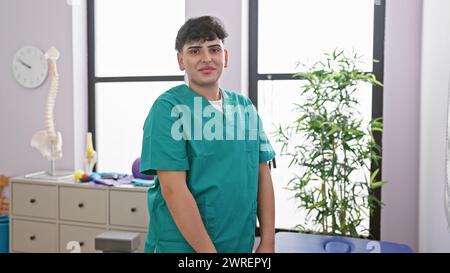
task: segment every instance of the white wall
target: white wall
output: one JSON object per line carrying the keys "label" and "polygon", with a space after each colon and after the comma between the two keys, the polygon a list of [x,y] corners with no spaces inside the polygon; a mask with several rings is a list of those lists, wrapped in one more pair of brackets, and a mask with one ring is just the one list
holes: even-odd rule
{"label": "white wall", "polygon": [[421,93],[420,162],[420,189],[419,250],[423,252],[450,252],[450,233],[447,225],[444,207],[445,158],[448,98],[450,67],[450,0],[424,0],[423,19]]}
{"label": "white wall", "polygon": [[406,244],[417,250],[418,230],[419,143],[419,125],[420,71],[422,0],[396,0],[386,2],[385,49],[384,92],[383,110],[384,128],[382,141],[383,149],[383,180],[388,182],[382,189],[382,200],[386,205],[381,211],[381,239]]}

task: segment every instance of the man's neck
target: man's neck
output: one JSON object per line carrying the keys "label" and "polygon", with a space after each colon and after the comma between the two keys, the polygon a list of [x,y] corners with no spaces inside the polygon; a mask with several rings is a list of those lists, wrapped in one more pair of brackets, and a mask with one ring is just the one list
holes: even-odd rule
{"label": "man's neck", "polygon": [[212,101],[216,101],[221,99],[220,90],[218,84],[217,84],[210,86],[200,86],[190,82],[189,85],[190,88],[195,92],[202,96],[206,99]]}

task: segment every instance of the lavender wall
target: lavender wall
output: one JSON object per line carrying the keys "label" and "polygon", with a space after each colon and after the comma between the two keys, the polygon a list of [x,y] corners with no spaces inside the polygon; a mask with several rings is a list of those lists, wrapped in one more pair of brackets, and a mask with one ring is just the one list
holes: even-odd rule
{"label": "lavender wall", "polygon": [[43,85],[35,89],[27,89],[22,87],[14,80],[11,70],[12,59],[17,49],[25,45],[34,45],[45,51],[51,46],[58,48],[61,54],[58,63],[60,78],[60,86],[55,109],[56,127],[62,134],[64,144],[63,149],[63,159],[57,162],[57,169],[67,168],[72,169],[74,164],[73,93],[73,82],[72,73],[73,69],[72,50],[72,10],[65,0],[6,0],[0,2],[0,35],[1,39],[0,62],[0,173],[11,176],[42,170],[48,170],[49,162],[42,157],[38,151],[32,148],[29,144],[32,136],[35,132],[44,128],[44,108],[50,81],[45,81]]}
{"label": "lavender wall", "polygon": [[387,205],[382,209],[381,226],[381,236],[383,240],[405,243],[417,250],[418,242],[418,207],[419,163],[419,122],[420,74],[422,7],[422,0],[398,0],[394,1],[386,1],[385,63],[384,78],[384,130],[382,142],[383,146],[383,179],[388,182],[384,187],[382,193],[382,201]]}

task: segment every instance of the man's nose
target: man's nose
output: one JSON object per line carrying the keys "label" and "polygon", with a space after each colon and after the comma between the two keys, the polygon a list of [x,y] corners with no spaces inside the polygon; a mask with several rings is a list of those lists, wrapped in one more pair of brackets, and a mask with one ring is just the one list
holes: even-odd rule
{"label": "man's nose", "polygon": [[202,61],[203,63],[207,63],[211,62],[212,59],[211,56],[208,51],[204,52],[202,54]]}

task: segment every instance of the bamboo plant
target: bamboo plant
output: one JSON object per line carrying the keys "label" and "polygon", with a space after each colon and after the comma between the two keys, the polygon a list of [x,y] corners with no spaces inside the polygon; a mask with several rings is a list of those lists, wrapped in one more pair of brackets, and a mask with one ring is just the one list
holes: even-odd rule
{"label": "bamboo plant", "polygon": [[[376,86],[382,86],[373,73],[366,73],[357,67],[363,59],[355,53],[347,54],[343,51],[335,51],[325,54],[325,59],[308,67],[304,66],[305,70],[293,76],[307,82],[300,87],[301,103],[294,103],[294,109],[298,116],[294,123],[284,126],[278,126],[276,133],[276,141],[282,143],[281,156],[286,156],[290,158],[289,168],[297,170],[294,176],[288,183],[288,189],[293,191],[299,209],[307,212],[296,227],[299,231],[355,237],[367,236],[369,230],[363,220],[368,219],[375,209],[383,205],[373,194],[374,190],[381,187],[385,182],[376,180],[379,168],[381,150],[374,138],[374,132],[382,132],[382,121],[380,117],[366,122],[357,108],[361,83],[369,83]],[[371,173],[371,163],[377,167]],[[364,179],[357,178],[363,172]]]}

